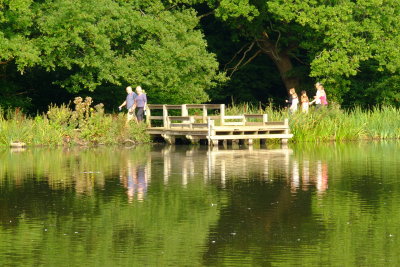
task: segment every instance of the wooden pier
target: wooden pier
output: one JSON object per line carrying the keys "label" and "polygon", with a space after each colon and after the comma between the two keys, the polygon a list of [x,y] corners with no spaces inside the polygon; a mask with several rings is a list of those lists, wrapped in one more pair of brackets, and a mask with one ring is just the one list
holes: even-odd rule
{"label": "wooden pier", "polygon": [[[197,143],[201,140],[206,140],[209,145],[217,146],[220,142],[237,141],[245,142],[250,145],[252,144],[254,139],[259,139],[262,143],[267,139],[280,139],[284,145],[292,136],[287,119],[281,122],[273,121],[268,121],[268,114],[246,114],[231,116],[225,114],[225,104],[194,104],[172,105],[149,104],[146,110],[146,121],[148,125],[147,132],[153,137],[161,136],[164,140],[170,144],[174,144],[177,138],[183,138],[188,140],[193,143]],[[191,108],[196,115],[188,115]],[[173,110],[175,110],[172,115],[168,113]],[[213,109],[215,114],[208,112]],[[153,115],[158,112],[161,115]]]}

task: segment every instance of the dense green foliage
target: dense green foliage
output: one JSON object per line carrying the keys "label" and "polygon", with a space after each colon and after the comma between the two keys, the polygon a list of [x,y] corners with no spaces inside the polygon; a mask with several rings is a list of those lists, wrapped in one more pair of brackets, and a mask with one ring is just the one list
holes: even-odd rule
{"label": "dense green foliage", "polygon": [[206,43],[201,32],[197,29],[198,19],[192,9],[180,9],[170,5],[165,5],[160,1],[143,1],[85,0],[75,1],[71,0],[37,1],[13,1],[0,1],[0,50],[0,59],[4,66],[3,75],[17,71],[22,75],[27,72],[36,73],[45,70],[47,74],[48,84],[54,83],[73,92],[84,90],[92,91],[101,85],[111,84],[124,88],[127,84],[142,85],[154,102],[180,103],[185,102],[203,102],[209,100],[204,90],[212,87],[215,81],[220,79],[217,73],[218,65],[213,54],[206,51]]}
{"label": "dense green foliage", "polygon": [[[312,84],[307,84],[307,76],[312,77],[326,83],[330,89],[328,93],[340,102],[349,103],[347,94],[350,89],[357,89],[358,99],[367,104],[383,103],[388,101],[381,99],[374,101],[368,101],[367,97],[375,97],[374,89],[382,93],[382,88],[377,89],[375,84],[379,81],[388,85],[384,92],[396,84],[387,79],[399,75],[400,65],[400,49],[398,45],[400,38],[399,30],[400,26],[400,4],[397,0],[374,1],[352,0],[338,1],[314,1],[250,0],[222,1],[204,1],[215,10],[215,16],[224,22],[231,30],[232,39],[248,44],[241,52],[236,62],[243,64],[254,56],[265,53],[274,62],[284,83],[286,88],[295,87],[309,88]],[[388,94],[389,102],[399,102],[399,97]],[[360,80],[364,82],[364,88],[356,87]],[[375,76],[372,82],[367,76]]]}
{"label": "dense green foliage", "polygon": [[57,0],[45,1],[23,0],[0,0],[0,107],[20,107],[32,113],[43,110],[51,103],[61,104],[77,94],[91,96],[95,101],[104,103],[106,110],[112,111],[123,98],[124,88],[128,85],[142,85],[152,103],[186,103],[245,101],[266,103],[271,98],[282,104],[288,88],[294,87],[312,92],[314,82],[318,80],[324,82],[330,99],[346,106],[358,105],[371,106],[378,104],[399,105],[400,50],[399,46],[400,2],[393,0],[368,1],[362,0],[327,1],[323,0],[288,1],[276,0],[176,0],[172,1],[120,0]]}

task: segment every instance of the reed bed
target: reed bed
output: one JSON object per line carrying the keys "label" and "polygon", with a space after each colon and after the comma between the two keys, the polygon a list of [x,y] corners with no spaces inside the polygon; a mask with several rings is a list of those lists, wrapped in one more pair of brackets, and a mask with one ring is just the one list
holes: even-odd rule
{"label": "reed bed", "polygon": [[400,139],[400,109],[390,106],[375,107],[368,110],[364,110],[359,107],[355,107],[351,109],[344,110],[335,105],[318,109],[312,107],[308,113],[297,112],[291,115],[287,109],[274,108],[271,104],[265,108],[261,108],[250,104],[242,104],[240,105],[232,105],[227,108],[227,114],[268,114],[269,121],[281,121],[288,117],[291,131],[294,135],[291,141],[296,142],[321,141],[337,141],[354,140],[377,139]]}
{"label": "reed bed", "polygon": [[39,114],[33,117],[27,116],[18,110],[9,110],[5,111],[0,109],[0,145],[5,146],[9,146],[13,142],[20,142],[29,145],[49,145],[53,146],[66,145],[98,145],[102,144],[106,145],[126,143],[131,144],[142,143],[151,141],[145,131],[146,127],[143,123],[139,124],[131,123],[126,125],[126,119],[125,114],[105,114],[102,103],[92,107],[92,99],[89,97],[84,100],[79,97],[74,100],[75,109],[70,109],[68,104],[59,106],[51,105],[47,113],[43,114]]}
{"label": "reed bed", "polygon": [[[146,132],[146,125],[131,123],[127,126],[125,114],[105,114],[102,104],[93,107],[91,98],[82,99],[77,97],[74,101],[75,109],[70,109],[68,105],[55,106],[51,104],[47,113],[30,117],[17,110],[0,110],[0,146],[9,146],[11,142],[22,142],[28,145],[50,145],[55,146],[64,145],[96,145],[101,144],[108,145],[125,143],[132,144],[149,142],[150,138]],[[264,108],[246,103],[238,105],[232,104],[226,110],[226,115],[251,114],[268,114],[269,121],[281,121],[288,117],[291,131],[294,135],[290,142],[340,141],[374,139],[379,140],[400,138],[400,109],[390,106],[375,107],[366,111],[358,107],[345,110],[335,105],[325,108],[316,109],[312,107],[307,114],[300,112],[290,114],[287,109],[276,108],[270,105]]]}

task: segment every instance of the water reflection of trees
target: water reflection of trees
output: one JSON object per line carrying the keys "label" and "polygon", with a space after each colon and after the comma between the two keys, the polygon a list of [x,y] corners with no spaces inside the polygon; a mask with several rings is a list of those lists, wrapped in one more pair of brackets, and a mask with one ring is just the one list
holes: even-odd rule
{"label": "water reflection of trees", "polygon": [[144,146],[133,150],[129,150],[117,148],[111,149],[107,148],[87,149],[39,149],[27,150],[16,153],[7,151],[0,152],[0,182],[4,183],[6,179],[8,183],[18,185],[30,180],[45,182],[53,189],[63,189],[72,188],[79,193],[91,194],[95,187],[99,189],[104,188],[105,180],[111,176],[122,167],[126,164],[128,158],[133,159],[135,164],[146,163],[147,161],[146,155],[149,151],[149,147]]}
{"label": "water reflection of trees", "polygon": [[[341,259],[343,248],[349,245],[346,240],[362,239],[363,244],[386,247],[387,255],[396,255],[399,247],[387,243],[388,235],[400,235],[394,227],[397,216],[391,212],[399,205],[392,196],[398,196],[400,189],[394,178],[399,168],[385,157],[397,158],[394,148],[359,150],[353,147],[333,148],[315,148],[264,150],[251,149],[213,150],[202,147],[176,147],[140,148],[129,150],[117,148],[78,150],[28,150],[20,153],[0,152],[0,235],[5,238],[0,243],[0,262],[11,262],[11,254],[19,259],[26,258],[26,251],[40,250],[38,264],[54,256],[54,251],[62,252],[79,245],[79,249],[73,255],[86,255],[86,260],[74,263],[95,263],[98,258],[104,265],[113,264],[112,259],[118,258],[124,266],[140,261],[145,265],[235,265],[239,262],[267,265],[279,260],[296,264],[296,257],[304,257],[303,262],[319,265],[319,253]],[[356,250],[344,254],[342,263],[354,262],[361,252],[363,259],[357,263],[374,262],[373,254]],[[57,263],[70,261],[68,256],[53,260]],[[24,243],[26,235],[35,242]]]}
{"label": "water reflection of trees", "polygon": [[[158,163],[151,160],[149,148],[137,148],[129,150],[119,149],[108,149],[75,151],[26,151],[20,154],[0,153],[1,162],[0,185],[0,237],[0,262],[6,265],[12,265],[18,262],[25,266],[44,265],[49,262],[58,266],[70,266],[86,264],[108,266],[118,265],[131,266],[140,263],[145,266],[164,266],[172,264],[178,266],[190,263],[198,266],[202,260],[199,250],[204,244],[209,227],[216,221],[218,214],[216,207],[209,206],[209,201],[220,202],[217,192],[202,182],[189,184],[185,189],[163,186],[163,179],[158,179],[156,170],[153,181],[151,166],[155,168]],[[138,186],[143,178],[147,183],[146,188],[134,187],[131,195],[129,182],[135,183],[136,178]],[[28,162],[22,169],[21,162]],[[53,165],[49,163],[49,159],[53,161]],[[148,186],[152,183],[152,191]],[[131,206],[130,201],[136,203]],[[139,197],[141,191],[143,195]]]}

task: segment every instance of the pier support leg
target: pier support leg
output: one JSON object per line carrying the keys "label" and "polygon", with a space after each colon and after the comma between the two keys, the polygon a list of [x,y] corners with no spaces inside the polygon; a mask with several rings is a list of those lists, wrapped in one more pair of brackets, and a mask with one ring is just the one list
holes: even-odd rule
{"label": "pier support leg", "polygon": [[189,140],[191,144],[199,144],[199,139],[195,138],[194,137],[190,135],[186,135],[185,138]]}
{"label": "pier support leg", "polygon": [[175,137],[173,136],[163,134],[162,136],[164,139],[168,144],[175,144]]}
{"label": "pier support leg", "polygon": [[218,140],[216,140],[208,139],[208,145],[211,147],[215,146],[213,147],[218,147]]}
{"label": "pier support leg", "polygon": [[226,140],[223,140],[223,147],[226,148],[227,148],[228,144],[228,140],[224,139]]}
{"label": "pier support leg", "polygon": [[240,145],[239,147],[239,140],[238,139],[234,139],[233,141],[232,139],[232,149],[239,149]]}
{"label": "pier support leg", "polygon": [[281,142],[281,148],[283,149],[287,149],[288,147],[288,139],[282,139]]}

